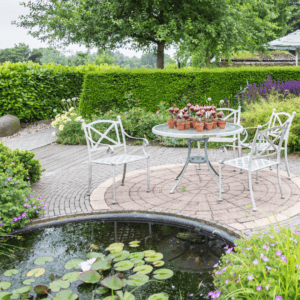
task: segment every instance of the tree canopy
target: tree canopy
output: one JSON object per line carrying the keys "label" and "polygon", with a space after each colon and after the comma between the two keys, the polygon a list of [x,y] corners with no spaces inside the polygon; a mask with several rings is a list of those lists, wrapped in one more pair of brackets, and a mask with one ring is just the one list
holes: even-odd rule
{"label": "tree canopy", "polygon": [[47,40],[55,44],[68,45],[72,43],[77,44],[83,44],[88,47],[94,47],[111,50],[128,46],[134,49],[140,49],[155,53],[157,57],[157,68],[164,68],[164,50],[173,44],[183,44],[193,50],[199,49],[207,59],[221,52],[230,52],[233,48],[237,49],[245,45],[249,48],[256,48],[275,38],[279,28],[278,24],[285,24],[280,16],[282,9],[277,5],[290,0],[179,0],[175,2],[170,0],[38,0],[22,4],[30,9],[30,14],[20,17],[21,21],[16,25],[28,28],[31,35],[45,41]]}

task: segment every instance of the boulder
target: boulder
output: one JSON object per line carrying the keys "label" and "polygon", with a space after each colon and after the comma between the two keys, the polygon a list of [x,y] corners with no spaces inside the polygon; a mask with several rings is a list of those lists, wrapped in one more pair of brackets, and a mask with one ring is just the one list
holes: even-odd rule
{"label": "boulder", "polygon": [[0,117],[0,137],[4,137],[13,135],[14,134],[20,130],[20,120],[16,117],[12,115],[6,115],[2,117]]}

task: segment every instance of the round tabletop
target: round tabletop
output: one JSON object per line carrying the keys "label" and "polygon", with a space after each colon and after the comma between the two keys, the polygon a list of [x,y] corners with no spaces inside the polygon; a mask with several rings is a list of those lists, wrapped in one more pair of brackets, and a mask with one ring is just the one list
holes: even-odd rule
{"label": "round tabletop", "polygon": [[177,126],[172,129],[169,128],[167,123],[165,123],[156,126],[152,128],[152,132],[157,135],[168,137],[179,138],[193,138],[197,139],[202,138],[208,138],[218,136],[228,136],[238,134],[242,132],[243,130],[243,126],[234,124],[232,123],[226,123],[226,125],[225,129],[220,129],[218,126],[216,129],[208,130],[204,129],[203,132],[197,132],[197,130],[192,128],[182,130],[178,130]]}

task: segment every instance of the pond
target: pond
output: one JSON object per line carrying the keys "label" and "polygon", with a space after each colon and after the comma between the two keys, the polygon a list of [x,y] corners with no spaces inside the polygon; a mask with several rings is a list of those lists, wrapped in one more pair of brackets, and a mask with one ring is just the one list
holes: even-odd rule
{"label": "pond", "polygon": [[[151,295],[164,292],[168,294],[170,300],[191,299],[208,299],[207,295],[209,291],[213,290],[212,275],[213,267],[219,260],[227,244],[225,240],[209,235],[199,235],[198,231],[179,227],[149,223],[87,221],[79,223],[69,223],[63,226],[47,228],[21,234],[22,240],[12,238],[9,243],[22,248],[15,251],[15,258],[1,256],[0,282],[9,281],[13,285],[4,291],[9,292],[24,287],[23,280],[34,279],[34,282],[26,282],[29,286],[44,285],[49,286],[52,281],[59,281],[66,274],[72,272],[81,272],[81,269],[65,269],[65,265],[72,259],[77,258],[85,261],[89,259],[86,255],[91,251],[106,254],[111,253],[106,248],[113,243],[124,243],[124,250],[131,252],[142,252],[148,250],[153,250],[164,255],[161,259],[165,264],[160,267],[153,266],[153,262],[145,262],[153,267],[153,271],[148,274],[150,281],[138,288],[132,293],[136,300],[147,300]],[[68,289],[77,294],[80,300],[88,300],[92,299],[94,291],[102,285],[98,283],[92,284],[77,280],[70,283]],[[161,268],[173,270],[173,276],[165,280],[155,280],[152,273]],[[45,270],[41,276],[35,277],[27,277],[27,273],[34,268],[41,268]],[[5,270],[18,269],[18,273],[9,277],[3,275]],[[51,257],[42,265],[35,264],[35,260],[41,257]],[[135,273],[132,269],[121,272],[124,279]],[[118,272],[112,268],[101,273],[106,277]],[[94,294],[95,299],[104,299],[112,294],[107,293],[102,295]],[[40,299],[44,296],[38,296],[33,290],[28,293],[33,296],[32,299]],[[122,290],[130,292],[135,288],[126,284]],[[128,243],[139,240],[138,247],[130,247]],[[56,294],[52,291],[52,297]]]}

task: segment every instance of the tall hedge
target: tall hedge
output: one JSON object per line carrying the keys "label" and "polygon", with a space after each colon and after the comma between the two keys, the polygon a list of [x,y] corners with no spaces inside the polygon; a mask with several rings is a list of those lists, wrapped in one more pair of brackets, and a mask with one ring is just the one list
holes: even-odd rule
{"label": "tall hedge", "polygon": [[136,99],[149,111],[155,111],[162,100],[170,105],[179,100],[184,95],[188,95],[190,100],[200,104],[204,102],[207,97],[211,97],[215,104],[225,97],[229,97],[233,95],[248,83],[255,83],[260,84],[270,75],[273,80],[285,81],[288,80],[300,80],[300,68],[291,66],[292,67],[243,67],[237,68],[203,69],[189,68],[174,70],[129,69],[108,70],[87,72],[84,77],[83,88],[80,101],[80,108],[83,115],[90,115],[99,109],[104,111],[110,108],[119,107],[119,108],[126,107],[125,93],[131,91]]}

